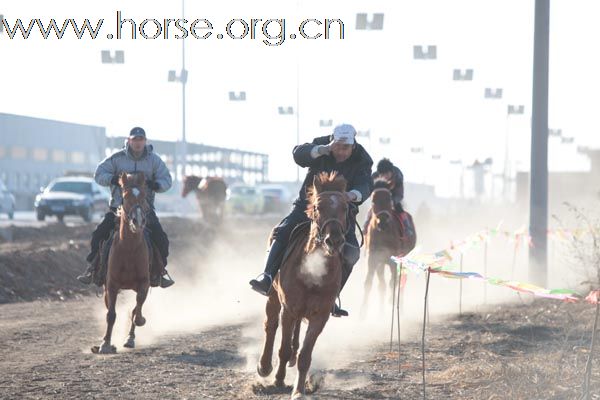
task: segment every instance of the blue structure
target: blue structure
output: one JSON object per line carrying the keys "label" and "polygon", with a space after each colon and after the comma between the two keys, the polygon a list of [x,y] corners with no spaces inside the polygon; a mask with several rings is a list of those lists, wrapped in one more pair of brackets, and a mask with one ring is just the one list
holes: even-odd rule
{"label": "blue structure", "polygon": [[98,162],[104,157],[106,145],[105,128],[9,114],[0,113],[0,178],[17,199],[17,208],[30,208],[34,196],[39,190],[40,186],[45,186],[54,178],[62,176],[69,171],[92,174]]}
{"label": "blue structure", "polygon": [[[10,114],[0,113],[0,178],[17,198],[17,209],[32,209],[34,197],[42,186],[46,186],[52,179],[70,174],[92,175],[98,163],[109,154],[123,146],[126,137],[106,137],[105,127],[100,127]],[[169,168],[175,181],[181,181],[184,175],[221,176],[229,183],[238,182],[253,184],[267,181],[268,173],[268,156],[264,154],[193,143],[187,144],[187,171],[183,172],[181,164],[176,166],[174,162],[176,154],[181,154],[181,142],[176,142],[149,139]]]}

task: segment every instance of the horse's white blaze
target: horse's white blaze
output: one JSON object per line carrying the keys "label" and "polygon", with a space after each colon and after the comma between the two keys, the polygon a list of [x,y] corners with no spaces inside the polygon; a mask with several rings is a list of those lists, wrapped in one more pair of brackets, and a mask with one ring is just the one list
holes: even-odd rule
{"label": "horse's white blaze", "polygon": [[332,206],[334,209],[338,207],[339,203],[339,201],[338,196],[334,195],[332,195],[331,194],[330,199],[332,203]]}
{"label": "horse's white blaze", "polygon": [[142,220],[142,212],[140,208],[137,208],[136,213],[136,217],[139,224]]}
{"label": "horse's white blaze", "polygon": [[134,188],[133,187],[132,192],[136,198],[139,197],[140,193],[141,193],[139,189],[138,188]]}

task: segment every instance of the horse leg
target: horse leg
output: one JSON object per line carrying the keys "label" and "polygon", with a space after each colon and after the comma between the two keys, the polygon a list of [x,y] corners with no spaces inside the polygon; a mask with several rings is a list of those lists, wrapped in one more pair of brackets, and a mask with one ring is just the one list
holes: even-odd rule
{"label": "horse leg", "polygon": [[279,351],[279,363],[276,378],[275,385],[279,387],[283,387],[286,373],[286,367],[287,363],[290,359],[292,352],[292,337],[294,326],[295,318],[293,318],[289,311],[284,308],[281,320],[282,331],[281,344]]}
{"label": "horse leg", "polygon": [[264,323],[265,339],[263,349],[257,369],[259,376],[264,377],[269,376],[273,369],[272,364],[272,356],[275,337],[279,322],[279,315],[281,307],[277,293],[273,291],[267,300],[265,313],[266,315]]}
{"label": "horse leg", "polygon": [[108,285],[105,291],[105,303],[108,309],[106,317],[107,329],[104,337],[103,342],[100,347],[96,347],[92,348],[92,352],[96,353],[105,354],[112,354],[116,353],[116,348],[111,344],[112,332],[113,328],[116,318],[116,302],[118,291],[117,289],[109,285]]}
{"label": "horse leg", "polygon": [[371,290],[375,271],[375,265],[373,255],[370,254],[368,257],[368,270],[366,278],[364,284],[364,290],[363,303],[361,309],[361,319],[366,315],[366,309]]}
{"label": "horse leg", "polygon": [[134,310],[136,311],[134,322],[136,326],[140,327],[145,325],[146,321],[142,314],[142,308],[145,301],[147,297],[149,286],[145,285],[140,289],[138,291],[136,297],[136,306]]}
{"label": "horse leg", "polygon": [[137,291],[136,298],[136,305],[132,312],[131,321],[131,325],[127,341],[124,345],[124,347],[129,348],[135,348],[135,326],[143,326],[146,322],[145,318],[142,315],[141,309],[146,299],[148,291],[148,288],[142,288]]}
{"label": "horse leg", "polygon": [[298,319],[295,323],[294,327],[292,343],[292,353],[289,363],[288,361],[288,366],[293,368],[296,364],[297,360],[297,354],[299,347],[299,340],[301,324],[302,320]]}
{"label": "horse leg", "polygon": [[302,398],[305,392],[305,388],[307,375],[312,359],[312,353],[317,339],[324,327],[328,319],[329,315],[327,314],[326,316],[315,319],[311,319],[309,322],[305,338],[298,359],[298,373],[295,382],[292,394],[291,399],[298,399]]}
{"label": "horse leg", "polygon": [[131,348],[131,349],[135,348],[135,325],[134,321],[137,305],[133,310],[132,312],[130,329],[127,341],[126,342],[123,346],[126,348]]}

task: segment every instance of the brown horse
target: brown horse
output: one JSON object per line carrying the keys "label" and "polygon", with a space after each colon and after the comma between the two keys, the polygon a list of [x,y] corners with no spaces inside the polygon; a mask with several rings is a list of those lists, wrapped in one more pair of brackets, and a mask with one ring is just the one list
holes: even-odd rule
{"label": "brown horse", "polygon": [[397,278],[397,267],[389,262],[391,256],[402,256],[406,254],[414,247],[414,243],[407,243],[400,217],[394,209],[391,187],[393,183],[383,178],[375,179],[374,188],[371,197],[371,217],[366,234],[366,245],[368,270],[364,286],[364,295],[361,315],[365,314],[366,308],[372,285],[374,274],[377,273],[379,281],[380,305],[383,307],[386,289],[385,280],[385,265],[390,269],[391,277],[389,284],[392,297],[394,282]]}
{"label": "brown horse", "polygon": [[[298,372],[291,399],[303,398],[307,374],[310,366],[314,346],[327,321],[341,286],[342,266],[341,254],[345,243],[345,232],[349,229],[347,217],[349,204],[345,195],[346,180],[335,172],[330,174],[324,173],[314,177],[312,188],[309,188],[307,214],[310,220],[310,233],[306,230],[291,239],[287,255],[284,259],[279,272],[274,279],[273,289],[266,303],[265,336],[264,346],[257,369],[259,376],[266,377],[272,372],[272,357],[274,341],[282,305],[281,320],[282,337],[279,353],[279,364],[275,382],[275,386],[283,386],[286,372],[286,363],[293,367],[297,363]],[[300,324],[303,319],[308,320],[308,328],[298,358]]]}
{"label": "brown horse", "polygon": [[133,290],[137,293],[136,300],[136,305],[132,313],[132,321],[128,339],[124,346],[130,348],[135,348],[135,327],[144,325],[146,321],[142,314],[142,306],[147,296],[150,284],[150,262],[151,254],[144,233],[146,221],[145,215],[149,207],[146,201],[146,185],[143,173],[130,174],[122,173],[119,181],[123,195],[123,203],[119,210],[120,214],[120,223],[118,233],[115,234],[108,258],[107,273],[104,294],[105,304],[108,310],[106,318],[107,324],[107,329],[101,346],[92,348],[92,352],[104,354],[116,353],[116,348],[111,343],[112,332],[116,317],[115,309],[118,292],[123,289]]}
{"label": "brown horse", "polygon": [[196,176],[186,176],[183,183],[182,196],[185,198],[190,192],[195,191],[198,203],[202,212],[202,217],[211,223],[217,223],[222,220],[226,195],[227,186],[223,179],[218,177],[209,177],[203,178]]}

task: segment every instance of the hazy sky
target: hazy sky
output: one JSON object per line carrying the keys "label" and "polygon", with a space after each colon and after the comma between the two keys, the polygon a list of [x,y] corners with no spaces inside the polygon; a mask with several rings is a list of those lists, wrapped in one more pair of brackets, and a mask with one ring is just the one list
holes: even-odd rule
{"label": "hazy sky", "polygon": [[[353,124],[360,130],[371,130],[372,143],[365,142],[375,159],[385,155],[401,165],[409,181],[446,182],[452,171],[447,160],[462,159],[469,164],[476,158],[494,157],[498,171],[502,169],[506,131],[510,136],[510,157],[526,170],[529,157],[534,0],[306,1],[186,1],[186,19],[205,18],[213,22],[215,35],[206,40],[186,39],[186,67],[189,71],[187,90],[187,136],[189,141],[269,153],[272,180],[291,180],[296,177],[290,151],[296,140],[296,117],[278,115],[277,106],[296,106],[296,85],[300,88],[300,141],[329,132],[318,125],[321,118]],[[116,10],[140,23],[146,18],[181,18],[181,1],[30,1],[2,0],[0,11],[12,25],[17,17],[28,23],[30,18],[57,19],[60,26],[65,18],[105,19],[99,39],[76,39],[70,31],[63,39],[43,39],[36,30],[29,39],[9,40],[5,34],[0,35],[1,61],[0,112],[105,126],[109,135],[123,135],[134,125],[144,126],[150,138],[174,140],[181,137],[181,85],[167,81],[168,70],[181,68],[181,40],[107,39],[106,34],[116,32]],[[562,145],[551,139],[551,169],[585,169],[589,163],[575,151],[577,145],[600,146],[600,129],[598,119],[600,80],[600,58],[596,42],[600,36],[600,3],[596,0],[552,0],[551,5],[550,128],[562,128],[564,135],[576,137],[574,145]],[[225,33],[224,26],[232,18],[286,18],[286,40],[281,46],[264,46],[261,35],[256,39],[216,39],[216,33]],[[297,31],[298,22],[306,18],[341,18],[345,23],[345,39],[291,40],[288,35]],[[383,31],[356,31],[355,24],[357,12],[385,13]],[[438,45],[437,61],[412,60],[412,45]],[[100,50],[125,50],[125,65],[101,64]],[[452,68],[474,68],[473,82],[452,82]],[[503,87],[504,99],[497,101],[483,100],[484,87]],[[525,104],[526,115],[506,120],[506,104]],[[229,102],[228,91],[247,91],[247,102]],[[410,155],[410,147],[424,146],[425,156]],[[379,145],[379,137],[391,137],[390,145]],[[431,154],[442,154],[441,161],[431,162]]]}

